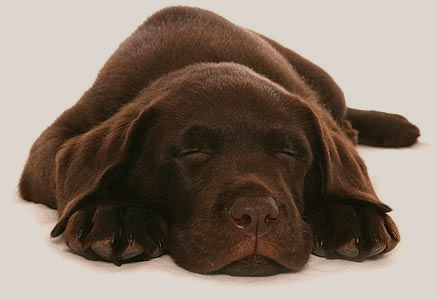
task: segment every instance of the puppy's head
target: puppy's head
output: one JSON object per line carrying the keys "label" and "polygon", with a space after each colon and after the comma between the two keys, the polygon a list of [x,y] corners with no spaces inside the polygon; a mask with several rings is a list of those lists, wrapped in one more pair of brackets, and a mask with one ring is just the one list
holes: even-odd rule
{"label": "puppy's head", "polygon": [[236,275],[265,275],[301,269],[307,263],[312,247],[312,238],[309,225],[305,221],[305,216],[318,211],[332,200],[375,205],[385,212],[390,209],[379,202],[373,190],[363,162],[342,132],[326,111],[310,99],[305,102],[271,81],[243,66],[230,63],[193,65],[162,77],[143,90],[132,103],[125,106],[115,115],[90,131],[67,142],[58,153],[56,159],[56,187],[60,218],[52,233],[52,237],[61,234],[70,216],[84,204],[108,196],[108,189],[129,190],[129,196],[166,218],[169,226],[168,251],[177,263],[188,270],[201,273],[226,273]]}
{"label": "puppy's head", "polygon": [[149,133],[148,142],[130,177],[132,186],[138,193],[147,194],[152,184],[156,186],[162,212],[169,222],[169,251],[176,263],[189,270],[202,273],[221,272],[238,275],[264,275],[303,268],[311,252],[312,239],[309,226],[303,220],[306,178],[313,161],[311,146],[311,114],[307,105],[275,84],[244,67],[231,64],[213,64],[186,71],[183,82],[173,88],[156,106],[160,113],[160,119]]}

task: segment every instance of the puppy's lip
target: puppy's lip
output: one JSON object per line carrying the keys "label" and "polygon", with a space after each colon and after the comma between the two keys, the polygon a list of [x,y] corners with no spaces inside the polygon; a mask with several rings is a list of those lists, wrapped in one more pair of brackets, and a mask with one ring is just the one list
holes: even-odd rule
{"label": "puppy's lip", "polygon": [[214,274],[226,274],[238,276],[264,276],[287,272],[292,272],[300,270],[300,268],[290,264],[276,252],[274,244],[271,244],[262,238],[255,238],[244,241],[239,244],[231,250],[229,255],[219,258],[210,262],[208,271],[205,273]]}
{"label": "puppy's lip", "polygon": [[211,272],[208,274],[226,274],[234,276],[265,276],[292,271],[292,269],[285,267],[276,261],[270,258],[264,256],[257,253],[253,253],[246,256],[226,264],[222,267],[217,270]]}

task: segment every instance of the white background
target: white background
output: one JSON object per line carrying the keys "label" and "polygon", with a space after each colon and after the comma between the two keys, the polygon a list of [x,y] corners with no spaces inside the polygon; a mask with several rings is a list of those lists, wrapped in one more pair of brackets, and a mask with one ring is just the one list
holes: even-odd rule
{"label": "white background", "polygon": [[[208,298],[233,298],[238,296],[248,298],[317,298],[398,298],[435,298],[436,268],[436,177],[436,146],[437,28],[436,5],[430,1],[148,1],[4,1],[0,2],[0,55],[1,143],[0,250],[1,298],[131,298],[175,297]],[[263,278],[243,278],[224,276],[206,276],[189,273],[175,265],[169,257],[118,267],[104,262],[91,262],[70,253],[60,239],[50,240],[49,233],[56,220],[56,213],[45,207],[21,201],[17,195],[17,182],[31,145],[40,133],[64,110],[73,104],[92,83],[99,69],[122,41],[153,12],[170,4],[181,4],[209,8],[238,24],[265,34],[300,53],[328,71],[342,88],[350,106],[388,111],[403,114],[422,129],[420,143],[411,148],[395,150],[359,147],[380,198],[395,210],[391,214],[400,229],[402,241],[393,252],[381,259],[360,263],[324,259],[313,257],[303,272]]]}

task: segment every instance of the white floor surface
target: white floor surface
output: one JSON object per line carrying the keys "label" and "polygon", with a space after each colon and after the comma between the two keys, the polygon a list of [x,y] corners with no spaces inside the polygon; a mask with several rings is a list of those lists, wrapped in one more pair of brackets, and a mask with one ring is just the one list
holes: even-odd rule
{"label": "white floor surface", "polygon": [[[437,198],[435,190],[437,166],[436,106],[437,94],[437,3],[432,1],[143,1],[42,1],[0,1],[0,127],[1,133],[0,176],[0,250],[1,298],[282,298],[402,298],[436,298],[436,240]],[[393,252],[380,259],[359,263],[313,257],[303,272],[259,278],[242,278],[226,276],[207,276],[190,273],[176,266],[168,256],[151,261],[117,267],[109,263],[88,261],[71,253],[60,239],[50,240],[49,233],[56,221],[57,213],[43,206],[24,202],[17,197],[17,182],[31,145],[42,130],[64,110],[73,104],[92,83],[99,69],[117,47],[144,19],[155,11],[171,4],[191,5],[211,9],[238,24],[260,32],[295,50],[327,70],[342,88],[351,107],[375,109],[403,114],[422,129],[421,142],[409,149],[382,149],[359,147],[380,198],[394,209],[391,214],[400,229],[402,241]]]}

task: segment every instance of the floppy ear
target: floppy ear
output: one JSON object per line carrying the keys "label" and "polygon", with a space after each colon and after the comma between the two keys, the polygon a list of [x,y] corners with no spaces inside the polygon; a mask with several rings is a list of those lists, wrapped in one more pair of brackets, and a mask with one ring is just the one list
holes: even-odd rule
{"label": "floppy ear", "polygon": [[388,212],[392,209],[379,200],[373,188],[364,162],[360,157],[354,145],[346,136],[336,124],[332,118],[328,116],[325,111],[317,111],[316,122],[316,145],[315,158],[319,168],[321,185],[320,187],[321,199],[326,203],[338,202],[362,205],[370,205],[375,207],[384,212]]}
{"label": "floppy ear", "polygon": [[133,103],[126,106],[113,116],[91,130],[67,141],[58,152],[56,156],[56,179],[57,205],[59,213],[59,219],[51,234],[52,238],[60,235],[64,230],[70,216],[85,203],[89,202],[95,199],[99,193],[122,178],[138,157],[146,138],[148,129],[152,126],[157,114],[157,110],[138,103]]}

